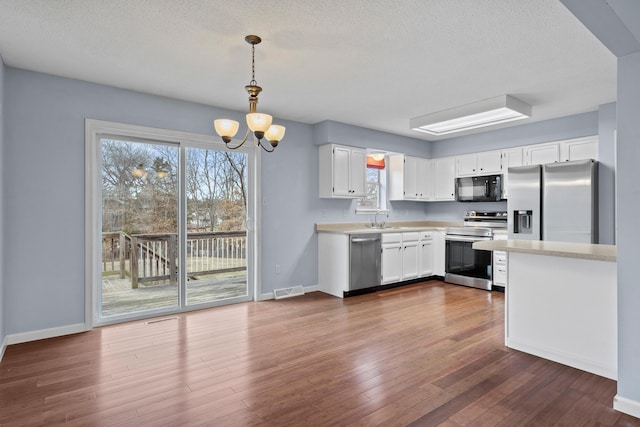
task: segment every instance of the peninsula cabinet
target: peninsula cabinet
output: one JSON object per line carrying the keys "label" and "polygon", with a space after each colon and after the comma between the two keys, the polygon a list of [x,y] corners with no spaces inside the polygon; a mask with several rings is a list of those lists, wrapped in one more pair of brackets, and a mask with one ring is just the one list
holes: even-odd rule
{"label": "peninsula cabinet", "polygon": [[332,144],[319,146],[319,198],[358,198],[365,197],[366,193],[366,150],[358,148],[343,146]]}

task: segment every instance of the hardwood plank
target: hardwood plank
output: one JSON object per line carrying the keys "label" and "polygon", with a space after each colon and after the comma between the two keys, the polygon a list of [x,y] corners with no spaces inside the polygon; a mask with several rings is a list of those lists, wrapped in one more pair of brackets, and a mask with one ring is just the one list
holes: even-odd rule
{"label": "hardwood plank", "polygon": [[140,321],[103,327],[81,334],[9,346],[0,365],[0,425],[30,426],[59,424],[78,425],[168,426],[185,425],[266,426],[298,425],[315,426],[394,426],[417,425],[458,427],[463,426],[565,425],[640,426],[640,420],[612,410],[616,382],[504,347],[504,295],[432,281],[341,300],[318,292],[294,298],[232,305],[161,318],[161,322]]}

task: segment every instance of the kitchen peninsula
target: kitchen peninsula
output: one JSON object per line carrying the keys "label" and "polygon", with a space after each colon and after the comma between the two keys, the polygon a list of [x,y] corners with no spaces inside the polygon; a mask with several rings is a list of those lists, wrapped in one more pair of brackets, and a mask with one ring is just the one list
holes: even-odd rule
{"label": "kitchen peninsula", "polygon": [[506,251],[508,255],[508,282],[505,301],[505,344],[509,347],[609,378],[617,380],[617,281],[616,246],[604,245],[518,240],[493,240],[473,243],[474,249]]}

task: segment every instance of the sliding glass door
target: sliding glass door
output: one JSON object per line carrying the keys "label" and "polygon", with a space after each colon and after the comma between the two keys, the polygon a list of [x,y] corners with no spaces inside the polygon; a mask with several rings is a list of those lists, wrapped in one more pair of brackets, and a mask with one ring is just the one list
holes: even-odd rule
{"label": "sliding glass door", "polygon": [[188,148],[186,159],[186,178],[187,227],[186,260],[187,279],[186,286],[186,305],[195,305],[244,296],[248,295],[247,262],[247,190],[248,178],[247,171],[248,157],[246,153],[219,151],[201,148]]}
{"label": "sliding glass door", "polygon": [[249,153],[216,149],[183,141],[150,140],[113,135],[100,135],[96,138],[99,148],[100,229],[100,280],[96,287],[96,323],[102,324],[252,299],[249,275],[252,242],[247,233],[247,213],[250,206]]}

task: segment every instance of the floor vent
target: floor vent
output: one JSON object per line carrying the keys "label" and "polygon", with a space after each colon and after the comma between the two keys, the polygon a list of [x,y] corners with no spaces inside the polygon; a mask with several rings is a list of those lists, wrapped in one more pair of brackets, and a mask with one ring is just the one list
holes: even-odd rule
{"label": "floor vent", "polygon": [[304,295],[304,290],[302,286],[294,286],[296,287],[292,287],[279,289],[274,290],[274,295],[275,299],[280,299],[297,296]]}
{"label": "floor vent", "polygon": [[170,318],[166,318],[151,320],[146,322],[147,325],[157,323],[173,320],[177,320],[179,318],[175,317],[168,317]]}

